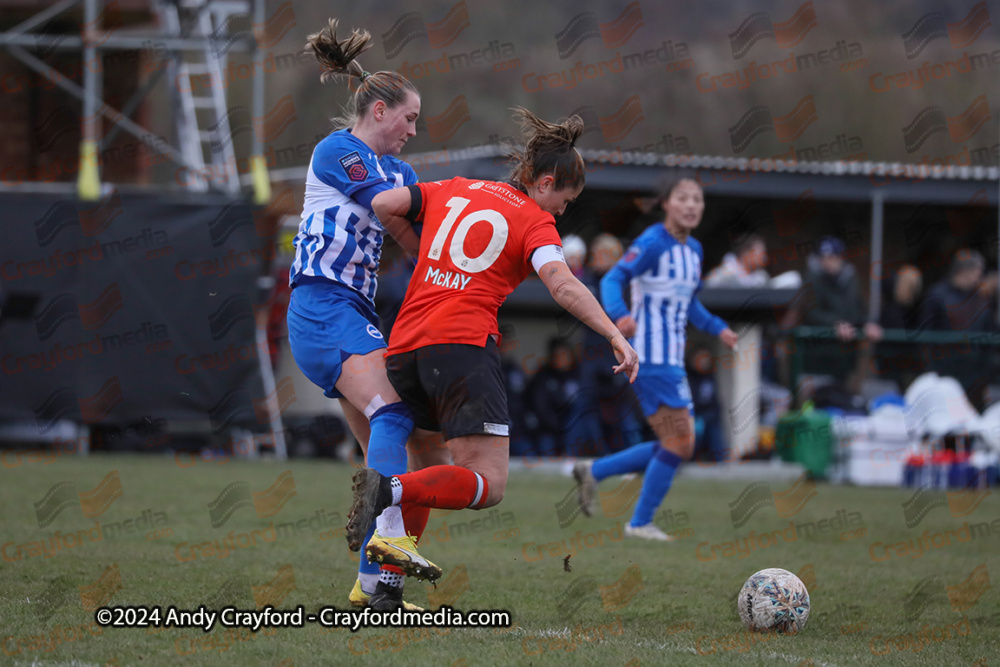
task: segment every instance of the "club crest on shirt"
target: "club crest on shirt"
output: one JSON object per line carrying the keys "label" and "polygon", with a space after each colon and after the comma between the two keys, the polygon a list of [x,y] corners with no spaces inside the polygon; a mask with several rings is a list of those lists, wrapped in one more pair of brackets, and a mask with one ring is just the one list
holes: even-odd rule
{"label": "club crest on shirt", "polygon": [[692,402],[692,395],[688,381],[686,377],[684,377],[682,382],[678,384],[677,390],[678,392],[678,396],[683,400],[688,402]]}
{"label": "club crest on shirt", "polygon": [[383,337],[380,331],[372,324],[368,324],[366,328],[367,333],[373,337],[377,339],[382,339]]}
{"label": "club crest on shirt", "polygon": [[339,161],[342,167],[351,181],[361,182],[367,179],[369,173],[359,153],[356,151],[345,156],[341,157]]}

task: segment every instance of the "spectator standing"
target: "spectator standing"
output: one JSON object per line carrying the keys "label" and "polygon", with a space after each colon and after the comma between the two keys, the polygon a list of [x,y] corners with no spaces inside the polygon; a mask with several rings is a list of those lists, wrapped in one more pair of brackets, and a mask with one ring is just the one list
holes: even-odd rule
{"label": "spectator standing", "polygon": [[845,259],[845,246],[841,240],[833,237],[827,237],[820,242],[816,258],[810,258],[810,268],[808,280],[814,290],[815,306],[804,313],[803,322],[809,325],[833,327],[838,339],[845,342],[855,340],[861,328],[864,337],[875,343],[882,338],[882,329],[876,322],[868,322],[865,307],[862,302],[856,270]]}
{"label": "spectator standing", "polygon": [[[921,305],[918,330],[985,333],[998,330],[995,315],[983,288],[985,261],[980,252],[962,248],[954,255],[947,277],[929,289]],[[996,375],[996,369],[987,349],[967,344],[963,346],[953,345],[924,346],[925,364],[939,374],[954,377],[960,382],[974,405],[980,410],[985,406],[986,388]]]}
{"label": "spectator standing", "polygon": [[846,405],[851,393],[858,394],[869,370],[873,347],[882,337],[882,328],[875,322],[867,321],[867,310],[862,300],[857,273],[853,266],[845,260],[845,244],[836,237],[826,237],[820,241],[816,254],[809,257],[808,286],[812,293],[813,303],[805,309],[801,319],[804,324],[832,328],[837,340],[843,343],[852,343],[860,338],[863,342],[849,355],[845,355],[844,349],[820,343],[810,354],[814,367],[822,368],[824,373],[832,376],[838,381],[837,390],[838,400],[828,403],[835,406]]}
{"label": "spectator standing", "polygon": [[[928,290],[920,307],[920,314],[917,330],[969,332],[978,333],[997,331],[997,324],[991,301],[984,295],[983,276],[987,262],[979,252],[964,248],[955,253],[946,277]],[[975,345],[923,345],[924,359],[927,367],[940,375],[947,375],[958,380],[977,409],[984,408],[987,385],[996,375],[988,350]]]}
{"label": "spectator standing", "polygon": [[928,292],[921,306],[919,324],[922,329],[941,331],[990,331],[996,329],[990,303],[981,290],[985,266],[985,260],[979,252],[967,249],[957,251],[949,268],[948,277],[934,285]]}

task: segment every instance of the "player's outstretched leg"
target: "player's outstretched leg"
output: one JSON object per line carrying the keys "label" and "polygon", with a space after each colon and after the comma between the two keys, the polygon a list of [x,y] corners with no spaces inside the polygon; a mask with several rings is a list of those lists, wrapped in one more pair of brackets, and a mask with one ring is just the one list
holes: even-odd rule
{"label": "player's outstretched leg", "polygon": [[642,488],[631,521],[624,527],[624,532],[627,537],[637,537],[659,541],[669,541],[673,539],[653,523],[653,517],[668,492],[677,469],[682,461],[675,453],[660,447],[648,465],[644,475]]}
{"label": "player's outstretched leg", "polygon": [[[403,572],[400,568],[391,565],[380,568],[378,561],[369,561],[366,547],[378,524],[380,536],[411,536],[417,545],[428,523],[430,508],[403,502],[400,507],[404,529],[392,533],[395,527],[383,525],[396,519],[384,511],[372,525],[365,539],[359,568],[361,572],[349,596],[351,606],[361,608],[369,606],[381,611],[398,608],[401,597],[391,586]],[[417,470],[434,465],[451,463],[451,455],[440,434],[415,430],[407,444],[407,456],[412,469]],[[402,599],[401,606],[405,611],[424,611],[419,607]],[[374,466],[378,458],[377,454],[371,462]],[[378,587],[381,578],[386,586]],[[367,429],[368,423],[366,419],[363,426]],[[385,475],[392,472],[382,470]]]}
{"label": "player's outstretched leg", "polygon": [[[394,587],[404,574],[435,579],[440,576],[440,568],[423,558],[415,550],[427,524],[430,508],[418,505],[412,502],[402,502],[399,507],[392,506],[383,511],[376,519],[376,533],[378,537],[373,546],[368,539],[363,549],[367,557],[383,564],[380,580]],[[434,465],[450,463],[451,455],[441,439],[440,433],[421,432],[408,447],[411,466],[417,470]],[[395,589],[384,593],[388,604],[398,603]],[[377,592],[370,606],[379,609],[383,595]],[[407,564],[408,571],[401,569],[398,564]],[[398,578],[389,575],[389,571],[400,574]],[[403,608],[408,610],[408,605],[404,601]]]}
{"label": "player's outstretched leg", "polygon": [[[414,427],[413,414],[399,399],[384,373],[384,346],[364,354],[351,355],[342,366],[336,388],[343,396],[342,403],[346,402],[345,413],[353,432],[357,434],[360,442],[363,436],[367,465],[379,473],[390,475],[406,473],[407,465],[407,441]],[[359,565],[358,582],[348,597],[352,605],[359,606],[366,604],[375,590],[379,581],[392,585],[400,584],[404,574],[395,567],[385,568],[363,556]],[[388,536],[405,536],[399,507],[393,509],[393,525],[399,527]],[[373,532],[373,523],[369,521],[359,528],[364,535],[361,543],[366,542]],[[361,544],[353,546],[355,550],[364,550]]]}
{"label": "player's outstretched leg", "polygon": [[591,516],[593,500],[597,495],[597,486],[600,481],[610,476],[644,471],[660,446],[658,441],[650,441],[635,445],[627,449],[605,456],[593,461],[580,461],[575,464],[573,473],[578,485],[578,502],[583,513],[587,516]]}
{"label": "player's outstretched leg", "polygon": [[688,410],[662,406],[657,412],[650,416],[649,421],[660,440],[655,453],[649,462],[645,471],[642,488],[631,521],[624,528],[625,537],[636,537],[660,541],[669,541],[673,539],[653,523],[653,519],[669,490],[676,472],[683,461],[691,456],[694,444],[692,418]]}
{"label": "player's outstretched leg", "polygon": [[[364,413],[370,424],[369,444],[366,458],[371,469],[385,475],[403,474],[406,470],[407,464],[406,442],[413,429],[413,417],[408,409],[402,402],[385,403],[380,393],[370,401]],[[401,606],[413,610],[417,608],[402,601],[402,588],[405,576],[401,569],[385,563],[380,563],[371,558],[365,546],[375,532],[376,526],[373,521],[368,529],[361,548],[363,554],[359,568],[358,584],[349,597],[352,604],[370,606],[382,610],[391,610]],[[400,507],[392,507],[377,520],[380,533],[383,537],[400,538],[406,536]]]}

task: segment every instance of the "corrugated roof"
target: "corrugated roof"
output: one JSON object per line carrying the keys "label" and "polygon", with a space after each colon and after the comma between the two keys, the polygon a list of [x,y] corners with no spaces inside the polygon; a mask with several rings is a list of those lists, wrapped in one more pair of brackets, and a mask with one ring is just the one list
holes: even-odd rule
{"label": "corrugated roof", "polygon": [[[945,166],[909,163],[842,161],[823,161],[809,162],[722,156],[640,153],[587,149],[581,149],[582,156],[589,162],[613,165],[646,166],[659,168],[672,167],[698,169],[723,169],[747,172],[848,176],[900,177],[918,180],[932,179],[941,180],[1000,180],[1000,167],[955,165]],[[411,154],[400,157],[408,162],[440,163],[443,155],[449,162],[502,157],[508,152],[501,146],[491,144],[475,147]]]}

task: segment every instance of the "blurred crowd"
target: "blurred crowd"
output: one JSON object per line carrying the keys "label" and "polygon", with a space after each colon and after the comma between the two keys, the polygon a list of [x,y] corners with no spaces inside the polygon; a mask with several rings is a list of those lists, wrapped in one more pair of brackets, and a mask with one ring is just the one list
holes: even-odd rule
{"label": "blurred crowd", "polygon": [[[804,277],[796,272],[771,277],[766,242],[756,234],[740,238],[718,266],[706,272],[705,287],[734,288],[798,288],[801,296],[779,322],[765,326],[765,347],[778,350],[777,340],[788,335],[790,327],[804,325],[828,329],[832,351],[815,347],[806,349],[809,365],[820,365],[834,381],[822,391],[818,399],[843,408],[861,405],[857,383],[865,379],[851,376],[861,364],[878,369],[894,350],[913,359],[915,346],[898,342],[900,331],[911,341],[924,332],[997,332],[997,274],[987,274],[983,255],[972,249],[957,250],[944,278],[925,289],[923,274],[915,265],[902,265],[883,277],[877,318],[862,293],[861,276],[849,260],[843,240],[832,237],[822,239],[808,258]],[[537,372],[530,376],[512,353],[505,356],[504,367],[512,424],[511,454],[518,456],[599,456],[651,439],[630,385],[610,371],[615,359],[607,342],[586,328],[580,340],[553,338],[548,343],[546,359]],[[717,362],[710,347],[694,338],[687,355],[688,376],[695,405],[697,443],[695,458],[706,462],[727,459],[728,447],[721,420],[715,372]],[[599,297],[599,280],[623,254],[622,242],[609,234],[599,234],[589,246],[573,234],[564,239],[565,256],[572,270]],[[923,345],[915,363],[911,363],[902,385],[926,369],[959,376],[976,367],[978,378],[989,361],[970,353],[961,356],[933,354],[934,345]],[[761,416],[764,426],[773,426],[778,416],[768,406],[773,396],[787,405],[791,393],[772,355],[762,355]],[[892,343],[884,340],[887,331],[896,333]],[[967,387],[973,402],[976,387]],[[876,346],[885,353],[872,356]]]}
{"label": "blurred crowd", "polygon": [[934,333],[947,332],[980,335],[1000,332],[996,311],[997,273],[986,273],[986,261],[979,251],[966,248],[955,251],[944,277],[925,289],[923,273],[915,265],[905,264],[882,276],[877,307],[869,307],[863,298],[856,269],[845,258],[845,246],[839,238],[827,238],[820,243],[816,254],[810,258],[807,282],[813,301],[801,314],[801,324],[830,328],[840,346],[807,349],[815,366],[821,356],[826,372],[851,393],[860,395],[866,380],[892,380],[898,393],[923,372],[932,371],[958,379],[971,401],[981,409],[991,401],[987,393],[991,367],[995,366],[994,354],[989,347],[967,346],[963,349],[954,342]]}

